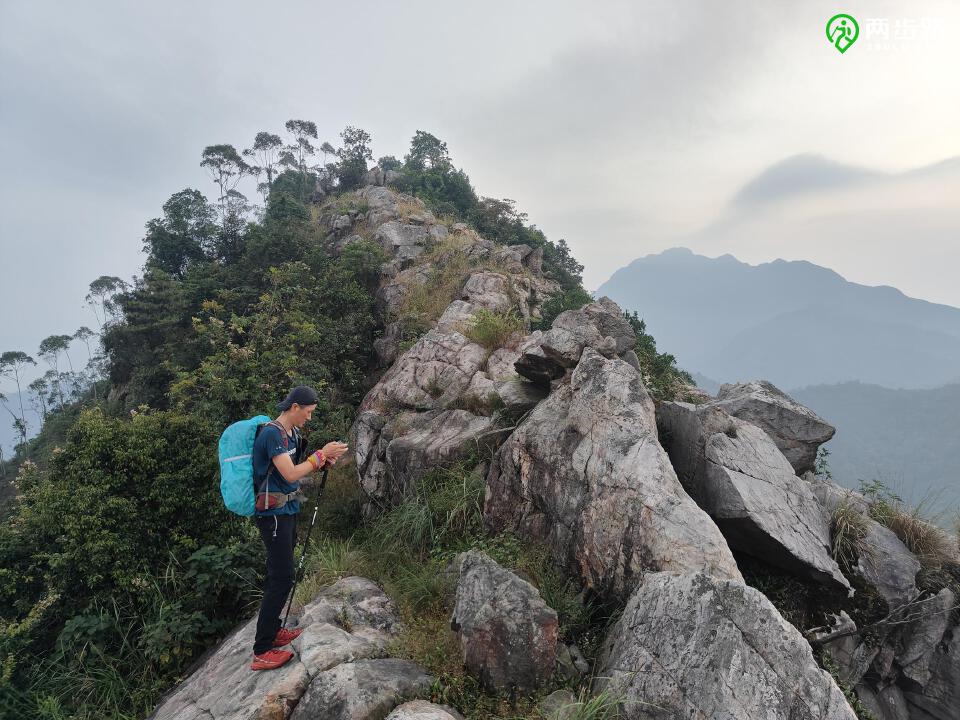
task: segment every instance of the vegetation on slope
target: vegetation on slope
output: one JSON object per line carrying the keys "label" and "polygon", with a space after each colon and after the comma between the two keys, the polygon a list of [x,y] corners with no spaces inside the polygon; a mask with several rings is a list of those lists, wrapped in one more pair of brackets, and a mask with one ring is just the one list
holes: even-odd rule
{"label": "vegetation on slope", "polygon": [[[315,146],[318,131],[310,121],[290,120],[287,140],[265,131],[242,153],[226,143],[205,148],[200,162],[217,186],[214,203],[194,188],[176,192],[146,226],[144,271],[129,284],[108,275],[93,281],[87,299],[98,318],[98,330],[48,338],[39,352],[52,369],[28,389],[45,422],[37,436],[29,441],[23,411],[11,408],[21,434],[15,457],[2,463],[8,477],[16,474],[17,499],[4,509],[10,518],[0,529],[0,710],[23,718],[137,718],[148,713],[158,698],[210,644],[257,606],[262,560],[260,542],[249,523],[225,511],[217,493],[216,438],[228,422],[268,411],[292,384],[308,383],[322,391],[310,444],[345,435],[358,404],[373,380],[372,345],[381,327],[373,306],[384,251],[369,239],[332,255],[318,219],[326,212],[364,209],[354,194],[372,157],[369,134],[348,126],[341,135],[341,147]],[[372,521],[360,522],[355,497],[328,503],[323,538],[312,561],[320,583],[337,564],[373,575],[397,593],[414,634],[443,619],[438,569],[458,550],[480,544],[501,560],[529,570],[562,613],[568,633],[579,632],[587,612],[556,573],[506,539],[485,538],[479,527],[480,480],[444,474],[423,486],[425,495]],[[581,269],[563,240],[552,244],[510,201],[478,197],[464,172],[453,167],[444,142],[418,131],[403,162],[383,157],[380,168],[398,171],[394,185],[423,199],[435,212],[466,223],[494,241],[543,248],[545,270],[563,289],[548,305],[552,315],[590,301],[580,282]],[[482,700],[450,656],[434,661],[410,638],[405,650],[448,679],[443,693],[476,698],[476,707],[494,707],[500,700]],[[493,318],[473,328],[490,345],[515,326],[511,318]],[[90,344],[87,367],[75,372],[69,353],[74,340]],[[34,359],[4,354],[1,371],[19,376]],[[253,205],[238,189],[242,179],[256,178],[263,204]],[[342,493],[358,491],[353,477]]]}

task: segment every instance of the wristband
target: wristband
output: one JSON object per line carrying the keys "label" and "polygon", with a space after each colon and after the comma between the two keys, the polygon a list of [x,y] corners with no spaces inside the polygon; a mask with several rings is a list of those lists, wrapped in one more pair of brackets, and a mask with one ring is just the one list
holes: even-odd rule
{"label": "wristband", "polygon": [[308,457],[308,461],[312,464],[315,470],[319,470],[326,463],[326,459],[321,449],[316,451]]}

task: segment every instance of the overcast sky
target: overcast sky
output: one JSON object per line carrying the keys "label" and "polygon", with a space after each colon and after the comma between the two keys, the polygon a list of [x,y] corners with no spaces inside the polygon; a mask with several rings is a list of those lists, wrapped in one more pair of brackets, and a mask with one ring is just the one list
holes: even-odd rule
{"label": "overcast sky", "polygon": [[[142,228],[174,191],[196,186],[212,197],[215,188],[198,165],[204,145],[225,142],[246,148],[258,130],[280,132],[287,118],[311,119],[334,145],[345,124],[360,126],[373,133],[375,155],[403,155],[414,130],[429,130],[444,140],[482,195],[513,198],[552,239],[566,238],[586,268],[585,284],[592,289],[633,258],[683,243],[711,257],[727,253],[753,263],[784,257],[826,264],[857,283],[894,285],[913,296],[960,306],[956,245],[960,202],[956,172],[915,185],[906,171],[960,156],[960,5],[949,2],[786,2],[648,2],[278,2],[49,3],[0,0],[0,239],[0,349],[22,349],[34,355],[40,339],[96,322],[82,302],[90,281],[103,273],[129,278],[140,270]],[[892,174],[880,194],[850,186],[806,195],[750,233],[730,232],[734,195],[772,166],[800,153],[818,155],[833,163]],[[861,38],[846,54],[840,55],[825,39],[825,21],[841,9],[860,20]],[[890,204],[902,205],[896,230],[875,247],[858,222]],[[798,228],[831,212],[842,219],[844,233],[810,242]],[[886,19],[890,39],[882,45],[881,23],[867,19]]]}

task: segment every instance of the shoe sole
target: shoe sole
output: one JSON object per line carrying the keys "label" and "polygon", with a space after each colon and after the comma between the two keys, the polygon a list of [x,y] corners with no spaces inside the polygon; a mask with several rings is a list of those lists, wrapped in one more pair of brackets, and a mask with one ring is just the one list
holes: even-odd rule
{"label": "shoe sole", "polygon": [[257,666],[251,665],[251,671],[258,671],[274,669],[281,667],[290,661],[286,661],[281,663],[267,665],[263,665]]}

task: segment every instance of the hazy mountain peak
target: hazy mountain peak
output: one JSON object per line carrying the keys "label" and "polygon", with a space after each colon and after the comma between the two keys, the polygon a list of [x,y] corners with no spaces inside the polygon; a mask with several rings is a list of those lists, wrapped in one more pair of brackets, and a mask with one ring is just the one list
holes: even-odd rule
{"label": "hazy mountain peak", "polygon": [[956,380],[956,358],[960,356],[960,309],[915,299],[890,286],[871,287],[850,282],[831,269],[803,260],[778,260],[751,266],[728,254],[712,259],[680,247],[665,252],[640,258],[613,274],[596,292],[641,315],[660,345],[674,354],[683,368],[725,382],[765,378],[784,388],[858,380],[894,388],[929,387]]}

